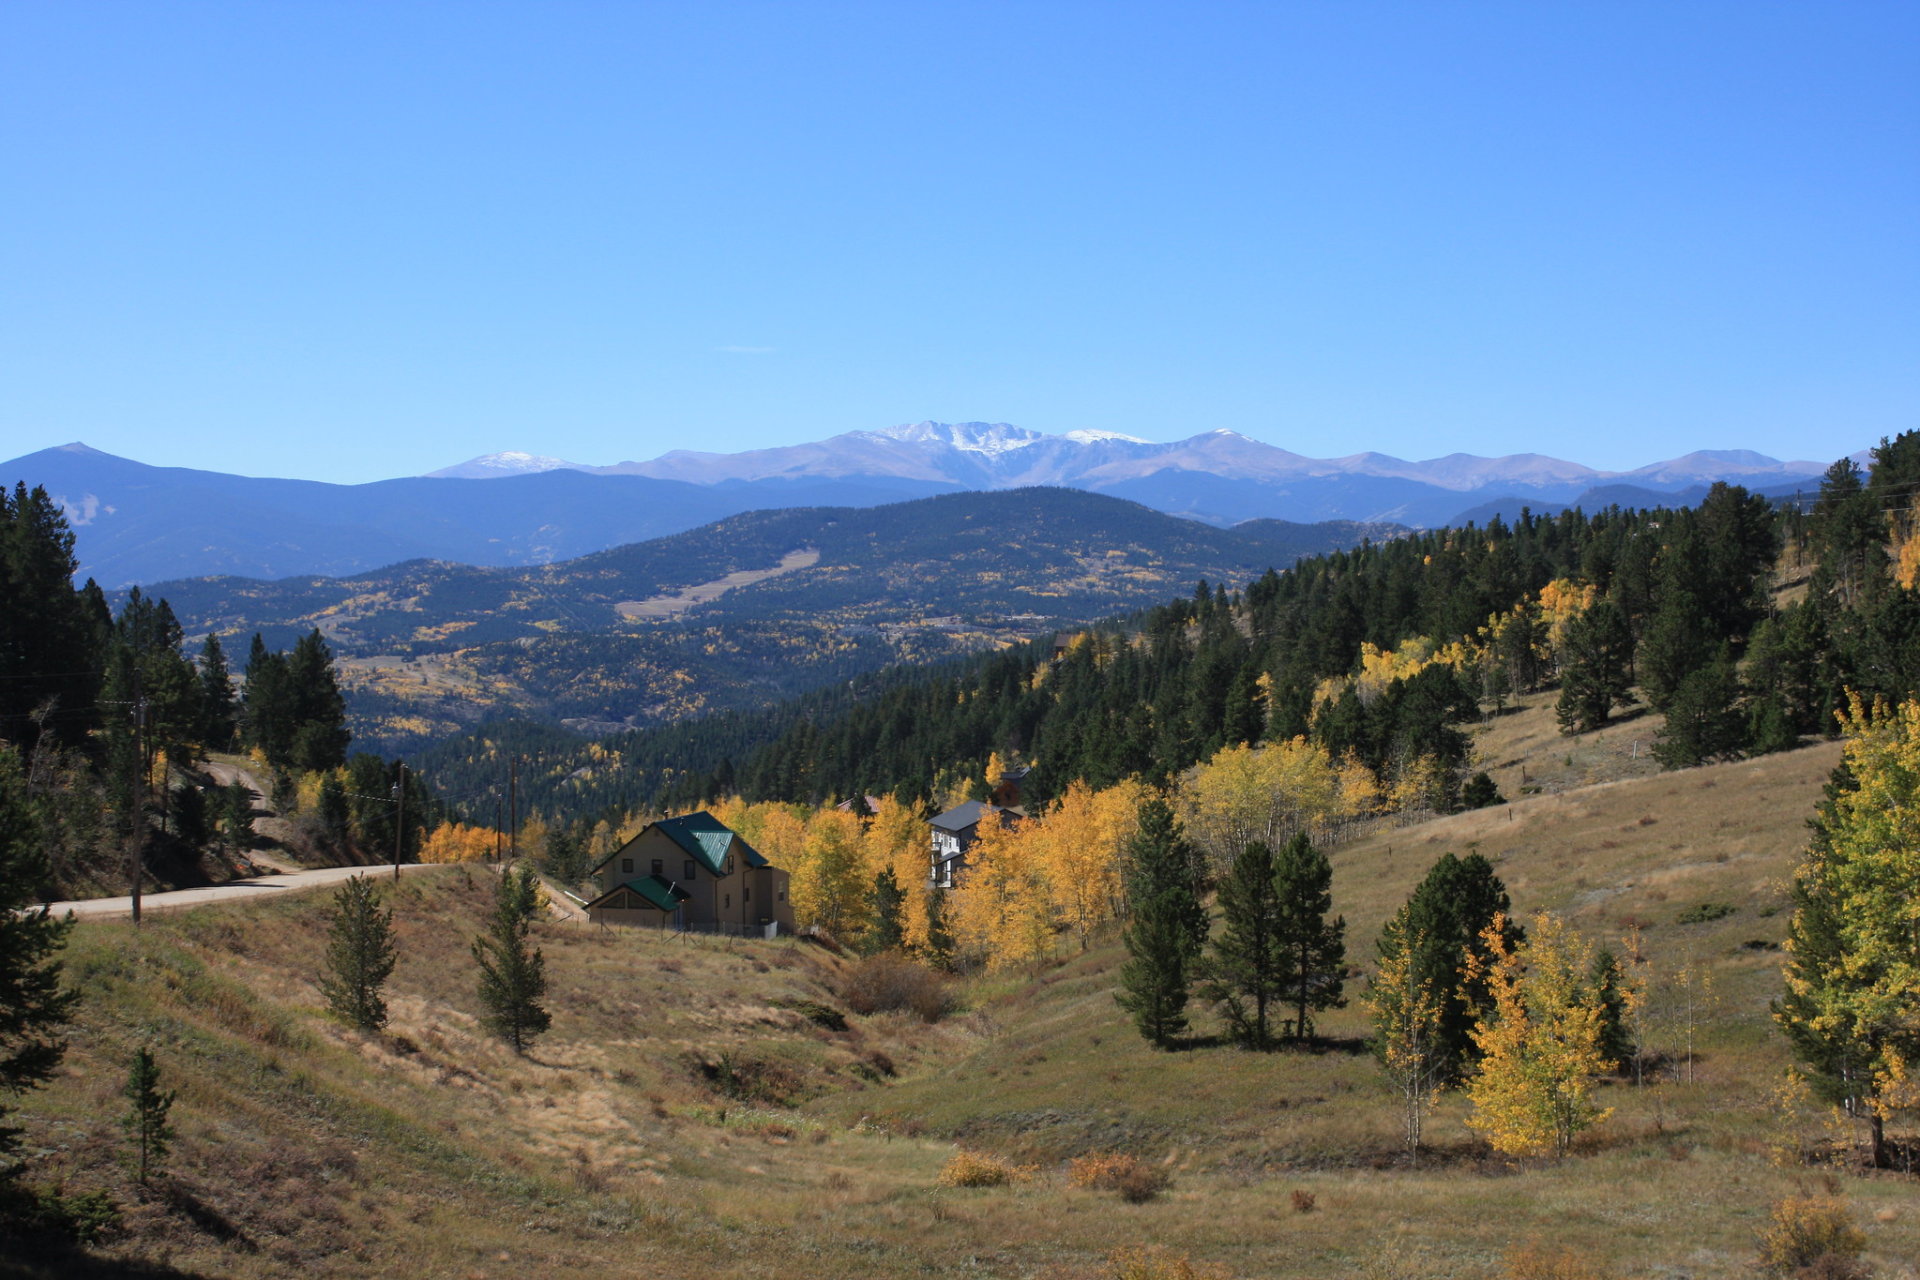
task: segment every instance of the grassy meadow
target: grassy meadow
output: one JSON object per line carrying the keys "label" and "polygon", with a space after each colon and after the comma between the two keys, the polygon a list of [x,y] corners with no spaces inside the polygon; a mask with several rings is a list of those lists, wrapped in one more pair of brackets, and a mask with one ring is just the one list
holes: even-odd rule
{"label": "grassy meadow", "polygon": [[[1496,1158],[1468,1128],[1463,1099],[1440,1101],[1417,1164],[1401,1149],[1398,1105],[1362,1046],[1367,1024],[1358,1000],[1323,1017],[1315,1049],[1254,1055],[1214,1042],[1212,1017],[1197,1007],[1195,1045],[1176,1053],[1148,1049],[1111,998],[1122,950],[1113,940],[1042,969],[965,979],[956,1012],[931,1026],[908,1013],[838,1018],[846,961],[810,943],[690,939],[564,923],[541,924],[555,1025],[523,1058],[481,1033],[469,948],[492,892],[484,867],[424,871],[392,890],[401,947],[388,1034],[366,1037],[327,1021],[317,988],[326,893],[76,928],[66,964],[86,996],[60,1078],[23,1100],[35,1184],[110,1191],[125,1207],[121,1228],[88,1250],[5,1251],[0,1275],[505,1276],[1110,1276],[1115,1249],[1156,1244],[1219,1276],[1491,1277],[1548,1274],[1511,1261],[1528,1243],[1570,1251],[1592,1277],[1745,1277],[1771,1201],[1806,1189],[1841,1188],[1882,1276],[1912,1276],[1920,1250],[1920,1201],[1912,1178],[1782,1158],[1836,1141],[1821,1111],[1775,1104],[1787,1052],[1767,1020],[1787,919],[1783,889],[1836,746],[1663,775],[1612,736],[1531,745],[1547,709],[1531,705],[1491,723],[1479,748],[1515,804],[1374,833],[1333,852],[1351,964],[1368,967],[1379,928],[1442,851],[1484,853],[1509,885],[1517,912],[1552,909],[1615,950],[1635,930],[1656,991],[1642,1040],[1662,1059],[1649,1084],[1608,1083],[1600,1099],[1615,1112],[1562,1161]],[[180,1134],[167,1179],[142,1192],[116,1161],[127,1058],[143,1043],[159,1056]],[[1142,1204],[1069,1183],[1067,1161],[1104,1152],[1136,1155],[1171,1177],[1165,1192]],[[1010,1186],[944,1187],[940,1171],[962,1146],[1018,1168]]]}

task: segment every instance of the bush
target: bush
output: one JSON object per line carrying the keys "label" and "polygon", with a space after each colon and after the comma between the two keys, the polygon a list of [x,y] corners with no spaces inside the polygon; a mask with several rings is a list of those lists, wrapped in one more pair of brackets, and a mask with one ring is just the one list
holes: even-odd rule
{"label": "bush", "polygon": [[987,1155],[962,1150],[955,1153],[939,1175],[939,1185],[951,1187],[986,1187],[1007,1185],[1015,1180],[1016,1170],[999,1159]]}
{"label": "bush", "polygon": [[1109,1256],[1109,1267],[1105,1280],[1219,1280],[1227,1274],[1218,1267],[1194,1264],[1186,1255],[1175,1253],[1161,1246],[1122,1248]]}
{"label": "bush", "polygon": [[1551,1249],[1536,1240],[1508,1251],[1505,1257],[1505,1274],[1509,1280],[1604,1280],[1605,1273],[1567,1248]]}
{"label": "bush", "polygon": [[1290,1202],[1294,1210],[1299,1213],[1307,1213],[1312,1212],[1316,1204],[1316,1197],[1312,1192],[1296,1188],[1290,1192]]}
{"label": "bush", "polygon": [[1683,924],[1705,923],[1725,918],[1737,912],[1738,908],[1728,903],[1707,902],[1685,909],[1678,917],[1678,923]]}
{"label": "bush", "polygon": [[948,982],[934,971],[898,952],[883,952],[856,962],[849,967],[841,981],[840,996],[850,1009],[862,1015],[899,1010],[910,1011],[929,1023],[936,1021],[952,1009]]}
{"label": "bush", "polygon": [[1071,1160],[1068,1175],[1070,1186],[1116,1191],[1128,1203],[1142,1203],[1152,1200],[1170,1184],[1170,1177],[1164,1169],[1142,1161],[1129,1154],[1117,1153],[1113,1154],[1094,1154]]}
{"label": "bush", "polygon": [[1844,1203],[1835,1196],[1789,1197],[1773,1204],[1770,1224],[1760,1237],[1760,1268],[1775,1276],[1804,1276],[1821,1280],[1850,1280],[1870,1274],[1858,1260],[1866,1245],[1865,1236],[1853,1221]]}

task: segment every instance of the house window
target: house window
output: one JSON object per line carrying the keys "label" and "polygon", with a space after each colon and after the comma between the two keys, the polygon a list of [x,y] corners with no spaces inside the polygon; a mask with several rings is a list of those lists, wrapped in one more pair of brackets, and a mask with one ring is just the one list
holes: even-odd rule
{"label": "house window", "polygon": [[686,860],[684,864],[684,878],[690,882],[696,878],[696,863],[692,860]]}
{"label": "house window", "polygon": [[664,875],[664,859],[654,858],[651,863],[651,869],[653,875],[660,876]]}
{"label": "house window", "polygon": [[634,870],[634,860],[630,858],[624,858],[621,865],[622,873],[632,873]]}
{"label": "house window", "polygon": [[786,896],[786,890],[783,888],[777,892],[777,900],[784,901]]}
{"label": "house window", "polygon": [[743,886],[743,905],[750,901],[750,887]]}
{"label": "house window", "polygon": [[730,894],[723,895],[723,909],[727,909],[730,908]]}

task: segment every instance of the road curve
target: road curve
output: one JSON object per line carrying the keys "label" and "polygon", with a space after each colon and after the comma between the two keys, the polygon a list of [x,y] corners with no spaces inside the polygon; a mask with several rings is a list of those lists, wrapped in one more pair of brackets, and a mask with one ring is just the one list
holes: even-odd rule
{"label": "road curve", "polygon": [[[310,890],[336,884],[357,875],[368,875],[378,879],[390,879],[394,873],[391,864],[371,866],[336,867],[256,877],[208,887],[142,894],[142,912],[168,911],[235,900]],[[63,916],[70,911],[80,919],[109,919],[128,918],[132,915],[131,897],[114,897],[49,903],[52,915]],[[405,864],[400,870],[410,874],[436,864]]]}

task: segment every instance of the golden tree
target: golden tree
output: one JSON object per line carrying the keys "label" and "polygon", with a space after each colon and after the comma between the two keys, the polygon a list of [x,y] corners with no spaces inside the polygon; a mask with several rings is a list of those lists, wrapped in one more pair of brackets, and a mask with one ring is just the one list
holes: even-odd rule
{"label": "golden tree", "polygon": [[1425,945],[1422,935],[1410,932],[1394,938],[1393,945],[1383,950],[1377,971],[1364,998],[1375,1028],[1375,1045],[1386,1074],[1403,1100],[1403,1131],[1409,1152],[1417,1157],[1427,1111],[1444,1082],[1447,1063],[1440,1041],[1444,1005],[1430,978],[1422,977],[1415,962]]}
{"label": "golden tree", "polygon": [[1607,1070],[1601,1047],[1602,1011],[1591,987],[1592,946],[1561,921],[1543,912],[1532,916],[1526,940],[1516,948],[1508,945],[1504,917],[1497,917],[1483,934],[1488,959],[1469,956],[1469,968],[1487,982],[1493,1010],[1472,1033],[1482,1055],[1478,1071],[1466,1085],[1474,1109],[1468,1123],[1506,1154],[1565,1153],[1576,1135],[1612,1114],[1591,1102],[1592,1083]]}
{"label": "golden tree", "polygon": [[991,812],[982,817],[975,840],[966,853],[966,865],[948,899],[950,927],[959,950],[998,968],[1038,961],[1052,954],[1054,936],[1050,891],[1042,858],[1038,855],[1040,829],[1037,823],[1012,824]]}

